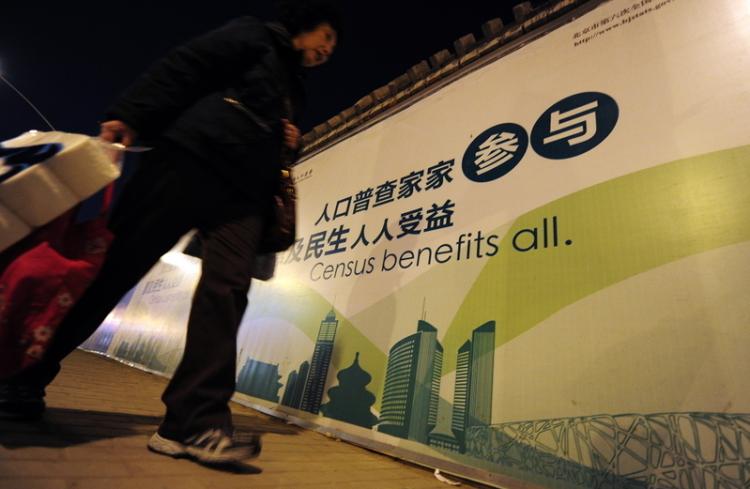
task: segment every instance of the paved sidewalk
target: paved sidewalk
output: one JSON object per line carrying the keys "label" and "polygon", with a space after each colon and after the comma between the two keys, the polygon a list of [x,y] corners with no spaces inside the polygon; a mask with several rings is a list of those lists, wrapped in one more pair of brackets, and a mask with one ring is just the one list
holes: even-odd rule
{"label": "paved sidewalk", "polygon": [[[236,404],[232,405],[238,430],[253,428],[265,433],[263,454],[249,464],[231,472],[204,467],[186,460],[170,458],[151,453],[145,448],[148,438],[155,430],[162,413],[160,398],[166,380],[95,355],[77,351],[67,359],[61,374],[48,390],[48,411],[43,421],[35,423],[14,423],[0,421],[0,489],[232,489],[237,488],[370,489],[444,489],[451,487],[437,481],[431,472],[314,432],[302,429]],[[465,482],[462,487],[479,487]]]}

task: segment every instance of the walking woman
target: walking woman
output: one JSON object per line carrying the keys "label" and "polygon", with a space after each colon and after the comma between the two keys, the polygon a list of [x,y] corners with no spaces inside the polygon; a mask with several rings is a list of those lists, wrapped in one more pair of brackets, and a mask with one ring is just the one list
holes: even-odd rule
{"label": "walking woman", "polygon": [[127,185],[109,224],[115,238],[101,273],[60,326],[46,357],[37,365],[0,383],[0,417],[22,419],[41,416],[44,410],[44,389],[60,371],[60,362],[97,328],[123,295],[189,230],[198,228],[203,244],[202,274],[192,302],[184,356],[162,397],[167,412],[148,448],[170,456],[189,456],[203,463],[228,463],[250,458],[260,453],[260,438],[255,436],[243,441],[235,440],[228,403],[235,389],[236,334],[246,306],[253,265],[271,209],[274,192],[279,184],[281,151],[297,151],[301,134],[294,123],[303,105],[302,69],[324,64],[332,54],[341,34],[339,15],[331,1],[297,0],[281,4],[279,22],[265,23],[250,17],[241,18],[176,48],[142,75],[113,105],[101,127],[101,138],[129,145],[137,138],[156,149],[146,154],[137,172]]}

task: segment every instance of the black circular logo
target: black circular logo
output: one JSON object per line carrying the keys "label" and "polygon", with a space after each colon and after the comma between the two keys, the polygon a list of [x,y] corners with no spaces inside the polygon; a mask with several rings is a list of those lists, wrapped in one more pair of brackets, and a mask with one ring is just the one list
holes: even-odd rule
{"label": "black circular logo", "polygon": [[528,147],[528,136],[524,128],[514,123],[504,123],[487,129],[474,139],[467,149],[464,155],[462,165],[463,172],[468,179],[477,182],[487,182],[495,180],[510,172],[522,159]]}
{"label": "black circular logo", "polygon": [[613,98],[603,93],[595,92],[584,92],[565,98],[552,106],[536,121],[531,134],[531,144],[536,153],[546,158],[553,159],[565,159],[577,156],[589,151],[605,140],[615,127],[619,116],[619,107]]}

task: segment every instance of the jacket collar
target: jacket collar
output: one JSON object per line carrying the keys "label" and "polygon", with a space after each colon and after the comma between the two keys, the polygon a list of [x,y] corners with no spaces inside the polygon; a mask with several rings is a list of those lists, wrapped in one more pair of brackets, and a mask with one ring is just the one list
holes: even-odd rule
{"label": "jacket collar", "polygon": [[271,36],[275,43],[278,47],[283,58],[291,67],[294,67],[296,72],[301,73],[302,53],[294,49],[291,36],[287,29],[280,23],[276,22],[268,22],[265,25],[271,34]]}

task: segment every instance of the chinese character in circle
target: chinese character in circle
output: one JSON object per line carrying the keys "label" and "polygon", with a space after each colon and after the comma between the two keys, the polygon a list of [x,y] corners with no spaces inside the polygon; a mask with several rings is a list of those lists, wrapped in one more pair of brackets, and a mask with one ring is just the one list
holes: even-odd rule
{"label": "chinese character in circle", "polygon": [[518,136],[510,132],[501,132],[489,136],[479,147],[474,162],[478,169],[476,175],[481,175],[490,171],[498,167],[512,159],[519,148]]}
{"label": "chinese character in circle", "polygon": [[596,116],[596,109],[598,106],[598,101],[594,101],[578,107],[564,112],[556,111],[552,112],[550,116],[550,131],[551,135],[543,139],[544,144],[548,144],[560,140],[567,139],[568,146],[573,146],[588,141],[594,137],[597,129]]}

